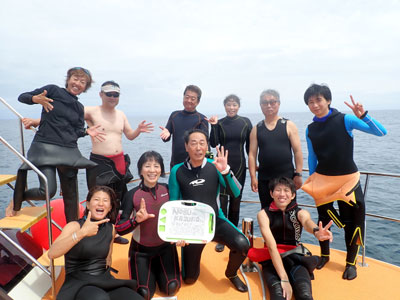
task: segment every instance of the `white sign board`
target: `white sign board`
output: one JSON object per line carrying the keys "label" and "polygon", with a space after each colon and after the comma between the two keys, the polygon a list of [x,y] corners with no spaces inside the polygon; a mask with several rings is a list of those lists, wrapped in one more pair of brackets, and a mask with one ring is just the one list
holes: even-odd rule
{"label": "white sign board", "polygon": [[158,219],[158,234],[161,239],[168,242],[174,242],[183,240],[189,243],[207,243],[213,239],[215,231],[215,213],[211,206],[206,204],[189,200],[175,200],[173,201],[168,201],[161,206]]}

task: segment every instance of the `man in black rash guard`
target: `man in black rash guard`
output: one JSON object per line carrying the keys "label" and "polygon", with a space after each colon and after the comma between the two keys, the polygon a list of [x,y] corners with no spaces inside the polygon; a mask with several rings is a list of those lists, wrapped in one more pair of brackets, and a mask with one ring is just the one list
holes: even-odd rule
{"label": "man in black rash guard", "polygon": [[[208,204],[213,208],[217,216],[214,241],[227,246],[230,250],[228,265],[225,274],[238,291],[247,292],[247,287],[240,279],[237,275],[237,271],[247,255],[249,247],[249,242],[245,236],[231,223],[227,220],[219,208],[218,201],[220,186],[226,187],[233,196],[239,196],[241,186],[236,180],[227,163],[227,156],[222,146],[221,151],[217,148],[218,155],[214,162],[206,158],[205,155],[208,148],[208,137],[206,133],[198,129],[192,129],[185,134],[185,148],[189,155],[189,159],[184,162],[174,166],[169,177],[170,200],[184,199],[185,200],[192,200]],[[205,245],[203,244],[191,244],[182,248],[182,277],[187,284],[193,283],[198,279],[200,272],[200,265],[201,255]]]}
{"label": "man in black rash guard", "polygon": [[[280,104],[280,97],[277,91],[269,89],[262,92],[260,96],[260,105],[265,119],[253,127],[250,136],[250,143],[249,160],[248,165],[251,178],[251,187],[253,192],[258,192],[262,208],[268,207],[273,200],[268,189],[269,181],[274,178],[282,176],[293,179],[297,190],[302,186],[302,176],[303,160],[300,141],[297,128],[293,122],[278,115]],[[258,174],[258,178],[256,175],[257,164],[256,162],[258,150],[259,152],[258,159],[259,163]],[[295,167],[293,165],[293,158],[292,151],[294,155]]]}
{"label": "man in black rash guard", "polygon": [[200,101],[201,95],[202,93],[199,87],[192,85],[188,85],[184,91],[183,103],[184,109],[182,110],[175,111],[171,114],[165,127],[160,126],[161,131],[160,137],[164,142],[168,142],[171,138],[172,134],[172,151],[170,165],[171,170],[175,164],[183,162],[187,157],[184,144],[184,133],[188,130],[196,128],[204,131],[208,133],[209,128],[205,116],[197,111],[196,108]]}

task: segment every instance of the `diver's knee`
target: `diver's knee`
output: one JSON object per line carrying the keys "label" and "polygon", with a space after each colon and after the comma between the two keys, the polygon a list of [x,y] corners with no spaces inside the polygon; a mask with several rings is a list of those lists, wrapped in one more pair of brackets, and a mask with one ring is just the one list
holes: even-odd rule
{"label": "diver's knee", "polygon": [[295,292],[296,290],[295,296],[296,300],[310,300],[314,299],[312,297],[311,283],[310,282],[302,281],[296,283]]}
{"label": "diver's knee", "polygon": [[167,289],[167,295],[170,296],[174,295],[179,289],[179,283],[175,280],[174,280],[169,283],[168,282]]}
{"label": "diver's knee", "polygon": [[144,287],[140,287],[137,289],[137,293],[141,295],[145,300],[150,300],[151,298],[151,296],[148,288]]}

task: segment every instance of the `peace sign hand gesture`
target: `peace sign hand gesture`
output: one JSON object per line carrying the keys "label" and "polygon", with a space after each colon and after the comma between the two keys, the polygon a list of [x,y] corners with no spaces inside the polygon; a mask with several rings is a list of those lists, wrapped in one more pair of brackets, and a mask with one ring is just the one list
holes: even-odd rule
{"label": "peace sign hand gesture", "polygon": [[332,226],[333,222],[332,220],[324,227],[322,227],[322,223],[321,221],[319,222],[318,231],[315,232],[315,235],[319,241],[330,240],[328,241],[332,242],[333,238],[332,232],[328,229]]}
{"label": "peace sign hand gesture", "polygon": [[344,103],[350,108],[351,108],[354,114],[359,118],[364,115],[365,111],[362,104],[358,102],[356,103],[353,98],[351,94],[350,96],[351,100],[353,105],[352,105],[345,101]]}
{"label": "peace sign hand gesture", "polygon": [[99,225],[110,221],[110,219],[105,219],[98,221],[91,221],[91,213],[89,210],[87,217],[87,218],[81,229],[81,233],[82,232],[84,237],[87,237],[96,235],[98,231]]}
{"label": "peace sign hand gesture", "polygon": [[142,198],[140,204],[140,209],[137,211],[136,216],[136,222],[139,223],[143,222],[150,218],[154,218],[155,216],[154,214],[150,214],[147,212],[146,205],[144,198]]}

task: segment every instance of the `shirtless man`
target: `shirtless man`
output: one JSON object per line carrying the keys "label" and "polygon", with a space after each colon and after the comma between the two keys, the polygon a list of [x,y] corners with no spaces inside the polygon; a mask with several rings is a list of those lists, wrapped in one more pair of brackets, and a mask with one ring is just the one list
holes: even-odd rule
{"label": "shirtless man", "polygon": [[133,140],[143,132],[147,133],[153,131],[152,123],[146,123],[142,121],[135,130],[131,128],[126,116],[123,112],[114,108],[119,104],[120,89],[119,85],[113,81],[107,81],[102,84],[100,93],[99,94],[102,100],[102,104],[98,106],[91,106],[85,107],[85,119],[89,127],[95,126],[101,124],[100,129],[106,133],[105,140],[100,142],[97,140],[92,139],[92,150],[90,159],[99,165],[87,172],[87,183],[89,189],[96,185],[105,185],[113,188],[120,202],[127,190],[126,184],[133,178],[129,170],[130,160],[128,155],[123,153],[122,144],[122,133],[130,140]]}
{"label": "shirtless man", "polygon": [[[254,126],[250,134],[250,146],[248,158],[248,165],[251,178],[251,187],[253,192],[258,192],[261,204],[261,208],[269,207],[273,200],[269,192],[268,186],[271,179],[279,177],[286,177],[293,180],[298,190],[302,184],[302,176],[303,160],[300,140],[297,128],[293,122],[278,115],[280,104],[280,97],[278,92],[270,89],[262,92],[260,96],[260,106],[265,118]],[[259,164],[258,175],[256,177],[257,162],[257,152]],[[293,154],[294,158],[295,167],[293,165]]]}
{"label": "shirtless man", "polygon": [[[131,128],[126,116],[123,112],[114,108],[119,104],[120,89],[119,85],[113,81],[107,81],[102,84],[100,93],[99,94],[102,100],[102,104],[98,106],[91,106],[85,107],[85,119],[89,127],[101,125],[100,129],[106,134],[104,141],[92,139],[92,151],[89,159],[99,164],[86,172],[88,190],[97,185],[103,185],[108,186],[113,189],[116,193],[119,205],[127,191],[127,184],[133,177],[129,170],[130,160],[128,153],[124,155],[122,147],[122,133],[127,139],[132,140],[139,136],[143,132],[147,133],[153,131],[152,123],[146,123],[142,121],[135,130]],[[129,241],[119,236],[115,238],[115,242],[127,244]]]}

